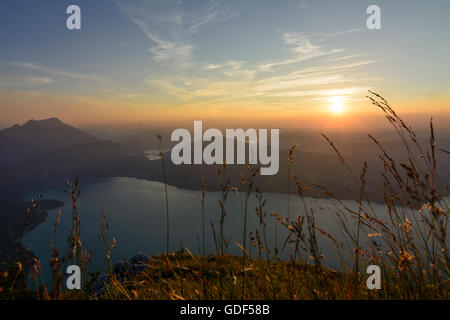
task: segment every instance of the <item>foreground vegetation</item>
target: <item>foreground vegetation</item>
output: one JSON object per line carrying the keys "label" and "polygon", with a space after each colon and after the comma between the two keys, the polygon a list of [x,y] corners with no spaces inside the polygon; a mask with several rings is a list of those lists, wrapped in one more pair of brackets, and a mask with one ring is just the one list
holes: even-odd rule
{"label": "foreground vegetation", "polygon": [[[323,185],[307,186],[302,183],[300,173],[289,171],[287,179],[288,187],[293,184],[303,202],[303,212],[287,212],[287,217],[275,212],[268,213],[264,208],[266,203],[262,190],[255,183],[258,167],[249,166],[247,172],[240,174],[240,186],[231,186],[225,165],[218,169],[221,185],[220,215],[218,226],[211,223],[216,247],[216,255],[206,256],[204,248],[206,222],[204,216],[205,178],[201,178],[200,199],[202,214],[202,254],[194,255],[186,248],[176,252],[169,252],[169,199],[165,188],[166,210],[166,252],[148,260],[143,271],[132,273],[111,263],[111,253],[117,240],[108,238],[108,224],[105,213],[99,234],[105,266],[105,278],[100,278],[99,272],[89,273],[87,269],[92,258],[83,248],[80,236],[80,215],[77,209],[77,201],[80,195],[77,177],[67,182],[68,192],[72,195],[73,215],[72,231],[68,238],[65,252],[61,255],[54,241],[50,244],[53,252],[50,264],[53,276],[52,284],[44,284],[41,265],[37,258],[25,259],[18,254],[4,266],[0,274],[0,298],[7,299],[27,298],[32,299],[450,299],[450,262],[447,231],[449,214],[448,197],[448,186],[441,183],[449,179],[436,176],[437,152],[450,153],[436,146],[433,124],[431,120],[429,146],[420,146],[413,130],[405,124],[383,97],[371,92],[370,101],[382,111],[401,139],[408,161],[398,163],[373,136],[369,136],[380,151],[379,160],[384,163],[382,192],[387,210],[385,220],[374,211],[366,191],[366,174],[368,167],[367,162],[356,172],[349,166],[332,141],[324,135],[325,139],[335,151],[339,160],[353,178],[355,184],[347,187],[353,192],[359,210],[354,210],[341,201]],[[333,198],[341,207],[328,214],[334,216],[345,241],[337,241],[338,236],[327,233],[326,226],[316,226],[315,214],[302,195],[314,188],[320,195]],[[226,253],[229,244],[224,227],[227,211],[226,201],[231,192],[241,196],[242,239],[233,239],[233,244],[242,249],[242,256],[231,256]],[[68,264],[78,264],[83,271],[83,290],[63,291],[64,270]],[[337,271],[325,266],[317,238],[324,237],[334,245],[341,264]],[[268,223],[273,223],[276,228],[285,228],[290,232],[282,247],[268,248],[265,229]],[[366,266],[375,264],[381,267],[382,289],[369,290],[366,285]],[[259,225],[251,231],[247,223],[249,213],[258,215]],[[286,160],[290,169],[295,160],[296,144],[290,149]],[[27,274],[35,282],[35,289],[28,289],[26,285]],[[94,290],[100,279],[107,279],[101,292]],[[255,196],[258,204],[253,208],[249,208],[249,198]],[[161,151],[162,171],[165,182],[165,160]],[[55,223],[55,240],[61,214],[58,213]],[[280,261],[282,252],[290,258]],[[33,203],[27,215],[38,205]]]}

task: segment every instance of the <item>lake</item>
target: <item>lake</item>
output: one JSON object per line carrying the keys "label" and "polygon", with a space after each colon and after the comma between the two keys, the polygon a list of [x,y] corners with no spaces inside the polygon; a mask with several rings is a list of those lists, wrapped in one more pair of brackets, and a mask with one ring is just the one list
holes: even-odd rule
{"label": "lake", "polygon": [[[112,262],[130,258],[134,253],[144,252],[153,256],[166,250],[166,225],[164,185],[159,182],[149,181],[132,178],[108,178],[95,183],[80,185],[81,193],[78,203],[78,207],[81,217],[81,239],[84,250],[92,251],[94,258],[90,269],[103,271],[103,260],[100,255],[99,234],[102,215],[105,210],[110,227],[109,232],[110,241],[114,236],[118,241],[112,252]],[[181,247],[187,247],[194,253],[198,253],[201,247],[202,231],[202,215],[200,198],[198,191],[186,190],[168,186],[169,204],[171,250],[177,250]],[[41,261],[46,279],[50,278],[50,268],[49,263],[51,255],[50,243],[53,237],[53,231],[57,210],[51,210],[46,221],[24,236],[23,241]],[[226,203],[227,213],[224,225],[225,237],[242,243],[242,220],[241,201],[244,201],[245,193],[237,194],[231,191]],[[61,208],[62,214],[61,223],[57,232],[57,246],[61,254],[66,251],[66,242],[72,226],[72,208],[70,196],[62,189],[40,191],[44,198],[62,200],[66,204]],[[308,207],[315,210],[316,225],[341,240],[333,212],[338,206],[335,200],[327,199],[307,199]],[[287,217],[287,194],[267,193],[263,195],[267,200],[266,208],[267,240],[269,249],[273,250],[275,242],[274,224],[275,218],[268,213],[275,211]],[[206,253],[216,252],[210,220],[218,229],[220,213],[219,200],[221,196],[220,192],[206,192],[205,202],[206,220]],[[330,240],[318,234],[318,240],[325,258],[325,262],[331,265],[337,265],[335,248]],[[255,231],[259,224],[254,207],[258,202],[253,193],[248,205],[248,232]],[[300,197],[291,195],[291,216],[304,211]],[[284,228],[278,224],[278,247],[281,249],[288,233]],[[241,249],[231,240],[227,253],[242,254]],[[385,206],[380,204],[372,204],[377,212],[385,212]],[[348,205],[357,210],[358,206],[355,201],[343,201]],[[292,251],[288,247],[281,257],[287,258]],[[252,248],[251,254],[256,254],[257,248]]]}

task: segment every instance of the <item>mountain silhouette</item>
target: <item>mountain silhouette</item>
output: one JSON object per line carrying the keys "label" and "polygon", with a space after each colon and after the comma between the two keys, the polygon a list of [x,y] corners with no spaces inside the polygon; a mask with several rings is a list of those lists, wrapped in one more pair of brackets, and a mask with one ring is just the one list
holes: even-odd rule
{"label": "mountain silhouette", "polygon": [[56,118],[50,118],[42,120],[31,120],[22,125],[17,125],[0,131],[0,164],[8,164],[6,163],[21,161],[28,157],[33,157],[56,149],[70,147],[75,145],[96,143],[100,140],[78,129],[64,123]]}
{"label": "mountain silhouette", "polygon": [[106,176],[122,174],[122,170],[115,168],[127,163],[126,159],[137,154],[123,144],[99,139],[79,129],[64,123],[56,117],[42,120],[30,120],[22,125],[15,125],[0,132],[0,177],[5,183],[0,183],[0,191],[22,195],[40,188],[53,186],[71,177],[76,173],[85,174],[90,177]]}

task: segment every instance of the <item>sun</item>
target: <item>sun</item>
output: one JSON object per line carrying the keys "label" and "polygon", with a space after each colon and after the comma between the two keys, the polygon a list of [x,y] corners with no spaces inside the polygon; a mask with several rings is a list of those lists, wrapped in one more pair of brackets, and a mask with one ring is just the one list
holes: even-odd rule
{"label": "sun", "polygon": [[330,111],[335,114],[341,114],[344,110],[344,101],[343,97],[337,96],[333,97],[332,96],[329,100],[331,104],[330,107]]}

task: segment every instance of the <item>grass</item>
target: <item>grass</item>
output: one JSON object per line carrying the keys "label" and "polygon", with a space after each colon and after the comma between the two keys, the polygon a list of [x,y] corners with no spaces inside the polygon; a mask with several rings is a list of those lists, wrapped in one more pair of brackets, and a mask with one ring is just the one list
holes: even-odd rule
{"label": "grass", "polygon": [[[179,252],[168,255],[161,255],[153,258],[148,269],[140,275],[132,279],[125,289],[126,295],[114,284],[109,287],[103,299],[126,299],[130,296],[134,299],[281,299],[309,299],[313,298],[330,299],[345,299],[344,291],[337,291],[332,289],[348,283],[345,275],[323,269],[319,277],[314,269],[307,265],[296,264],[294,268],[290,262],[282,262],[249,260],[244,270],[241,269],[242,258],[237,256],[224,255],[222,260],[194,255],[189,252]],[[245,294],[242,296],[242,286],[245,282]],[[381,293],[372,292],[370,296],[375,297]],[[297,286],[289,286],[289,282],[295,282]]]}
{"label": "grass", "polygon": [[[288,186],[294,182],[304,209],[293,219],[289,208],[287,217],[265,210],[266,201],[263,192],[254,182],[259,168],[249,166],[248,172],[240,175],[241,186],[232,186],[225,165],[219,168],[221,192],[219,226],[217,227],[211,222],[216,248],[216,255],[205,256],[205,177],[201,178],[200,193],[202,236],[202,249],[199,255],[192,254],[187,247],[177,252],[169,252],[169,236],[167,184],[164,180],[166,200],[166,251],[151,259],[146,270],[137,275],[126,274],[119,280],[111,265],[111,252],[117,241],[108,239],[108,224],[104,213],[99,236],[106,273],[110,280],[104,293],[100,295],[93,295],[90,289],[97,280],[99,273],[87,274],[86,270],[91,258],[81,247],[79,214],[76,204],[80,194],[77,177],[67,184],[72,195],[73,213],[73,229],[68,239],[66,253],[61,257],[54,241],[50,244],[53,251],[51,263],[53,277],[52,284],[47,287],[42,278],[41,263],[36,257],[28,267],[17,257],[3,268],[0,274],[0,298],[7,299],[245,299],[450,299],[450,262],[448,248],[448,186],[442,184],[436,170],[438,152],[449,153],[436,145],[432,120],[430,120],[430,137],[428,146],[420,145],[414,131],[401,119],[384,98],[371,91],[369,97],[372,104],[381,110],[402,141],[407,162],[399,162],[393,159],[375,137],[368,135],[380,152],[379,159],[383,164],[383,185],[381,190],[387,210],[384,221],[374,209],[366,191],[366,176],[368,164],[364,163],[359,173],[350,167],[331,139],[322,135],[353,179],[354,184],[348,187],[354,194],[358,209],[351,208],[322,185],[305,186],[293,171],[295,145],[290,148],[288,156]],[[319,195],[333,198],[340,206],[329,212],[334,218],[345,241],[340,241],[316,223],[316,213],[309,207],[303,195],[314,188]],[[241,198],[243,239],[241,243],[233,238],[233,243],[242,249],[242,257],[225,254],[229,245],[224,227],[227,211],[226,202],[230,192],[236,192]],[[62,291],[63,266],[76,260],[84,272],[83,290]],[[324,237],[333,243],[340,262],[339,269],[335,270],[325,266],[317,238]],[[369,290],[365,282],[368,276],[365,271],[373,263],[381,268],[382,284],[380,290]],[[257,200],[255,210],[259,223],[255,230],[248,230],[247,220],[250,210],[248,201],[253,193]],[[274,223],[275,249],[269,250],[266,228],[267,223]],[[287,228],[288,234],[280,251],[278,246],[278,228]],[[26,285],[27,274],[34,280],[35,288],[30,290]],[[282,262],[278,255],[284,251],[289,258]],[[60,215],[56,216],[54,231],[56,235]],[[256,254],[252,255],[252,248],[256,249]],[[163,170],[165,176],[164,160],[162,160]]]}

